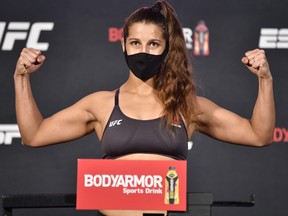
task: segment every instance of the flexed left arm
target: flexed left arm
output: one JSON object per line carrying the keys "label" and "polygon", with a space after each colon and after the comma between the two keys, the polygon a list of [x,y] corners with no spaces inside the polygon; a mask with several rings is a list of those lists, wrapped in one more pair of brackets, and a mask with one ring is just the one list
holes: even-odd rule
{"label": "flexed left arm", "polygon": [[263,145],[273,143],[273,138],[275,123],[275,110],[273,90],[273,79],[270,70],[269,65],[266,58],[264,50],[256,49],[245,53],[245,57],[242,58],[242,61],[250,71],[258,76],[259,84],[258,94],[256,102],[254,107],[253,114],[251,120],[251,125],[255,134],[259,138],[259,142],[263,144]]}
{"label": "flexed left arm", "polygon": [[198,97],[198,102],[200,111],[199,120],[199,126],[195,129],[219,140],[231,143],[244,145],[255,146],[259,147],[271,144],[273,141],[275,122],[275,112],[273,90],[272,76],[263,50],[256,49],[251,51],[246,52],[244,58],[243,56],[242,61],[250,71],[258,76],[259,82],[259,87],[257,99],[255,103],[251,119],[247,119],[242,117],[237,114],[219,106],[206,98]]}

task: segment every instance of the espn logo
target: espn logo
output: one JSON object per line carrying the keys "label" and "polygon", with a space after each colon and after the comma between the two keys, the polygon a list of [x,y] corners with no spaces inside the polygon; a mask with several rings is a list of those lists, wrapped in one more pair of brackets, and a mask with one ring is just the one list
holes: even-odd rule
{"label": "espn logo", "polygon": [[286,28],[279,29],[275,28],[262,28],[261,31],[261,33],[259,41],[259,48],[276,49],[288,49],[288,29]]}

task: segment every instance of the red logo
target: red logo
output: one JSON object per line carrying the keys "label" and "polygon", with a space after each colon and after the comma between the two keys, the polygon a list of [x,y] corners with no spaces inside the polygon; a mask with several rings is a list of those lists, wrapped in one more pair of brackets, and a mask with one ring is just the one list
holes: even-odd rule
{"label": "red logo", "polygon": [[131,210],[135,209],[150,210],[163,210],[186,211],[186,161],[176,160],[158,161],[136,160],[109,160],[87,159],[78,159],[77,196],[76,208],[79,210],[112,209],[122,209]]}
{"label": "red logo", "polygon": [[[193,29],[188,27],[184,27],[182,28],[184,39],[186,44],[186,48],[193,51],[194,56],[209,56],[210,52],[210,47],[209,49],[210,44],[209,39],[209,30],[207,26],[203,20],[200,20],[197,24],[193,31]],[[108,41],[112,43],[118,42],[122,40],[123,34],[123,28],[113,27],[109,27],[108,30]]]}
{"label": "red logo", "polygon": [[273,141],[276,142],[288,142],[288,129],[286,128],[275,128],[274,131],[274,136]]}
{"label": "red logo", "polygon": [[116,42],[121,41],[123,30],[123,28],[110,27],[108,30],[108,35],[109,39],[108,37],[109,42]]}

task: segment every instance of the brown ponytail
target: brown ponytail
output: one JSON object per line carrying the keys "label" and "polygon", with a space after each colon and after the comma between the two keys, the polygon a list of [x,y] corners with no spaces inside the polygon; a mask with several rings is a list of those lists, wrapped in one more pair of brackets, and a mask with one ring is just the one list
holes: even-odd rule
{"label": "brown ponytail", "polygon": [[196,88],[192,78],[192,66],[189,59],[183,34],[182,27],[179,22],[176,13],[170,4],[163,0],[161,0],[156,3],[161,5],[161,12],[165,18],[168,30],[169,50],[164,63],[162,65],[161,72],[155,77],[154,81],[155,87],[158,93],[158,96],[165,105],[164,112],[168,125],[171,125],[175,119],[179,121],[180,116],[183,116],[187,125],[192,122],[197,122],[197,111],[196,92]]}

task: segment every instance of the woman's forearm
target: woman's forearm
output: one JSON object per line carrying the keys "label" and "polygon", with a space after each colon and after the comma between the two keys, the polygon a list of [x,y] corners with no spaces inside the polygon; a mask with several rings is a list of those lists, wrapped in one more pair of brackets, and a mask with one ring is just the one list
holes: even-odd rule
{"label": "woman's forearm", "polygon": [[263,145],[267,145],[272,143],[273,141],[274,130],[275,124],[275,108],[273,90],[273,80],[272,76],[267,76],[269,77],[259,77],[259,86],[258,95],[254,108],[252,118],[252,126],[255,133],[258,138],[260,143]]}
{"label": "woman's forearm", "polygon": [[39,111],[36,103],[33,96],[29,78],[30,74],[20,75],[14,74],[15,92],[15,97],[16,115],[19,128],[21,134],[22,142],[25,144],[30,145],[43,119],[41,114]]}

